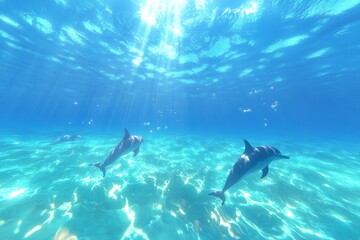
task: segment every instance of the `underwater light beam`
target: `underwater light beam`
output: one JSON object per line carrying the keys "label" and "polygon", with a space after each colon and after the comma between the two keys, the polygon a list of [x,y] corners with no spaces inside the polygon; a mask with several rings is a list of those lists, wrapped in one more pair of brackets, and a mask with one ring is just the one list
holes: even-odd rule
{"label": "underwater light beam", "polygon": [[149,41],[149,36],[152,29],[156,24],[157,17],[159,14],[159,1],[155,0],[148,0],[145,5],[146,6],[141,6],[139,13],[142,21],[146,23],[146,26],[142,25],[138,30],[140,36],[142,32],[143,33],[143,37],[141,39],[141,46],[138,55],[132,61],[133,64],[138,67],[140,66],[143,60],[143,57],[145,49]]}
{"label": "underwater light beam", "polygon": [[173,45],[177,45],[179,37],[183,34],[181,27],[181,14],[186,4],[186,0],[178,0],[174,1],[166,0],[148,0],[141,8],[139,11],[140,18],[144,23],[138,30],[139,35],[142,35],[141,47],[139,49],[139,53],[132,61],[135,66],[140,66],[143,60],[144,55],[146,51],[146,48],[150,40],[149,37],[153,28],[161,29],[163,33],[164,31],[163,37],[160,42],[158,47],[152,47],[152,49],[157,49],[157,54],[162,55],[170,59],[176,59],[177,55]]}

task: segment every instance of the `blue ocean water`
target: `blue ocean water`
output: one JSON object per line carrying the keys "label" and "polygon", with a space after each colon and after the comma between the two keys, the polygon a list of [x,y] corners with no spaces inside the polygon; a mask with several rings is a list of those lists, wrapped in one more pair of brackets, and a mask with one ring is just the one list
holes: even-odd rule
{"label": "blue ocean water", "polygon": [[[273,0],[109,0],[77,1],[63,0],[41,1],[0,0],[0,239],[46,239],[67,240],[137,239],[360,239],[360,182],[358,178],[360,166],[360,103],[360,0],[277,1]],[[230,170],[244,151],[244,138],[254,146],[271,145],[291,158],[271,163],[267,177],[261,178],[261,171],[250,174],[227,191],[225,204],[208,194],[223,187]],[[138,156],[127,154],[108,167],[104,179],[100,170],[88,164],[103,161],[123,138],[125,127],[132,134],[144,137]],[[79,134],[81,139],[53,145],[54,140],[68,134]]]}

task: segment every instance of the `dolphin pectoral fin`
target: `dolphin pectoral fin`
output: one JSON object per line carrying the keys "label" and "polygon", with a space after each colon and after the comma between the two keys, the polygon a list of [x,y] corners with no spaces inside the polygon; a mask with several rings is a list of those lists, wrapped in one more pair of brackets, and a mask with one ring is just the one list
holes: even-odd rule
{"label": "dolphin pectoral fin", "polygon": [[106,174],[106,170],[105,167],[103,167],[101,163],[96,163],[94,164],[89,164],[89,166],[94,166],[98,168],[102,171],[103,175],[104,178]]}
{"label": "dolphin pectoral fin", "polygon": [[263,178],[267,175],[269,171],[269,167],[267,166],[263,169],[262,170],[262,174],[261,178]]}
{"label": "dolphin pectoral fin", "polygon": [[134,153],[133,157],[137,156],[137,155],[139,152],[139,147],[137,148],[133,151]]}
{"label": "dolphin pectoral fin", "polygon": [[289,159],[290,157],[282,155],[279,155],[279,158],[282,159]]}
{"label": "dolphin pectoral fin", "polygon": [[225,196],[223,192],[221,191],[215,191],[217,192],[212,192],[208,194],[219,198],[222,200],[222,205],[224,205],[225,201]]}

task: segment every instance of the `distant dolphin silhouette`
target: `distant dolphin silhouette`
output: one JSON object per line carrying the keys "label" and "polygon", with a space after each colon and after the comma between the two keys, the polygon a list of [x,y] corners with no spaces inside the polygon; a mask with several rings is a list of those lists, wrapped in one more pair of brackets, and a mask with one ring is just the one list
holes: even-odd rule
{"label": "distant dolphin silhouette", "polygon": [[268,173],[269,169],[269,165],[272,161],[282,159],[289,159],[289,157],[282,155],[279,150],[273,147],[267,146],[262,146],[253,148],[247,140],[244,140],[245,144],[245,151],[234,165],[230,172],[228,176],[225,184],[222,191],[211,192],[209,195],[219,197],[222,201],[222,205],[224,205],[225,199],[224,193],[231,187],[239,181],[244,177],[253,172],[260,170],[262,170],[262,174],[261,178],[264,178]]}
{"label": "distant dolphin silhouette", "polygon": [[123,138],[119,144],[113,149],[103,163],[99,163],[89,164],[89,166],[93,166],[97,167],[102,171],[103,175],[104,178],[106,173],[105,167],[111,164],[116,161],[119,157],[123,156],[133,151],[134,153],[134,157],[139,153],[139,149],[142,142],[143,142],[143,138],[139,136],[130,136],[130,135],[127,129],[125,129],[125,134]]}
{"label": "distant dolphin silhouette", "polygon": [[82,137],[79,135],[65,135],[61,137],[54,141],[51,145],[54,145],[70,141],[76,141],[74,140],[78,139]]}

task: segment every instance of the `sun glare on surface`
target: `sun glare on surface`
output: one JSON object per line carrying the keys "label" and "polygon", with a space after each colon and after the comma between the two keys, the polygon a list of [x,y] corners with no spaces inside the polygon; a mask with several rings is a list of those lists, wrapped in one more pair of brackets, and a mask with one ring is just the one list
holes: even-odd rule
{"label": "sun glare on surface", "polygon": [[253,2],[253,1],[251,2],[242,9],[243,13],[245,13],[247,15],[252,14],[257,12],[259,8],[259,6],[257,2]]}
{"label": "sun glare on surface", "polygon": [[[140,67],[144,63],[144,59],[151,51],[157,58],[157,63],[164,64],[168,66],[170,62],[176,60],[181,54],[179,48],[182,38],[187,38],[186,34],[189,27],[201,21],[207,21],[209,16],[208,11],[212,17],[226,13],[231,13],[237,15],[239,19],[250,15],[255,16],[258,12],[262,1],[250,1],[240,2],[238,6],[234,8],[220,8],[214,1],[196,0],[145,0],[139,4],[138,15],[141,21],[138,31],[141,44],[137,48],[141,54],[134,54],[132,62],[136,67]],[[155,40],[153,36],[156,31],[162,33]],[[190,26],[188,23],[189,21],[193,23]]]}
{"label": "sun glare on surface", "polygon": [[140,12],[141,19],[149,25],[152,26],[156,24],[156,19],[159,8],[159,2],[155,0],[149,0],[146,4],[146,5],[141,7]]}
{"label": "sun glare on surface", "polygon": [[[141,45],[139,48],[140,52],[145,54],[149,49],[152,50],[156,49],[156,55],[160,58],[164,58],[168,60],[174,60],[178,54],[176,50],[180,40],[184,33],[181,22],[182,14],[187,4],[187,0],[176,0],[172,1],[168,0],[149,0],[140,5],[139,15],[142,21],[138,31],[142,37]],[[153,42],[149,44],[151,32],[156,29],[164,32],[158,40],[157,47]],[[133,63],[137,67],[141,65],[142,61],[140,60],[145,56],[134,56]]]}

